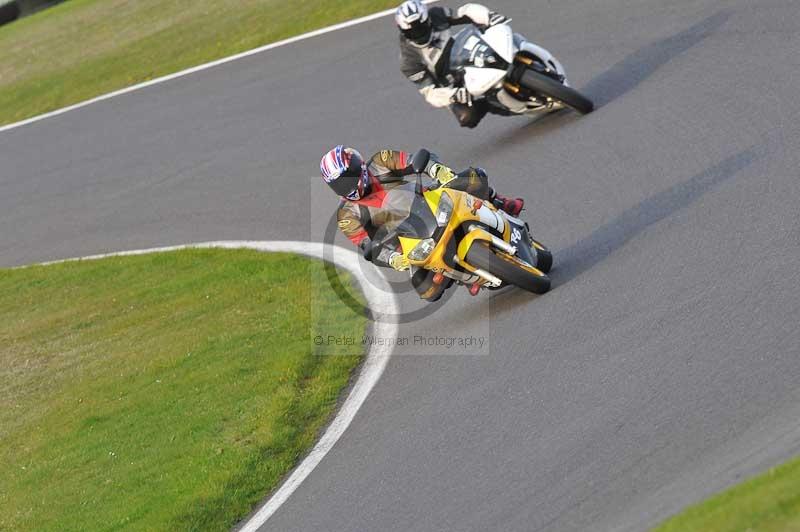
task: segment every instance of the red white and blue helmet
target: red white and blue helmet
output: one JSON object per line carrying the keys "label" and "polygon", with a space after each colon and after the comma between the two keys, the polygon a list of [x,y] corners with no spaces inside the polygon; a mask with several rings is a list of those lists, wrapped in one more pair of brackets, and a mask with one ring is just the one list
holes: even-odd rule
{"label": "red white and blue helmet", "polygon": [[426,45],[430,42],[432,34],[432,26],[427,7],[419,0],[406,0],[397,9],[395,15],[395,21],[400,30],[405,37],[414,43],[420,46]]}
{"label": "red white and blue helmet", "polygon": [[349,200],[357,201],[369,193],[369,175],[366,164],[360,153],[353,148],[338,145],[323,156],[320,163],[320,169],[323,178],[336,194]]}

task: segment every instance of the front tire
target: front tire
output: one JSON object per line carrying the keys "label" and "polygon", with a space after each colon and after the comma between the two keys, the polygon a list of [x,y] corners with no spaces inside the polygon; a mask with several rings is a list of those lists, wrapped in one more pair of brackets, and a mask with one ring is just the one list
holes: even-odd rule
{"label": "front tire", "polygon": [[581,114],[587,114],[593,111],[594,105],[592,101],[582,95],[573,88],[566,86],[551,78],[532,69],[526,69],[523,73],[519,83],[527,89],[540,94],[551,97],[563,103]]}
{"label": "front tire", "polygon": [[537,263],[536,268],[546,274],[551,270],[553,262],[552,253],[542,244],[532,238],[531,239],[532,243],[537,255]]}
{"label": "front tire", "polygon": [[412,275],[411,281],[420,298],[430,303],[436,302],[443,296],[446,289],[452,285],[453,279],[447,279],[444,283],[437,285],[433,283],[433,272],[424,269],[420,269]]}
{"label": "front tire", "polygon": [[487,271],[498,277],[506,284],[511,284],[533,293],[542,294],[550,290],[551,282],[549,277],[541,271],[527,264],[515,257],[491,248],[482,242],[477,242],[470,247],[465,259],[469,264]]}

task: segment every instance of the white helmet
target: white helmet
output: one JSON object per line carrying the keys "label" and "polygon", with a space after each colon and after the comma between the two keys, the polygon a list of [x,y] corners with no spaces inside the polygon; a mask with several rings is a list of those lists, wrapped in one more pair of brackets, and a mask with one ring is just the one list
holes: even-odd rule
{"label": "white helmet", "polygon": [[418,45],[422,46],[429,43],[432,35],[432,27],[427,7],[419,0],[407,0],[398,7],[395,14],[395,20],[398,27],[405,37]]}

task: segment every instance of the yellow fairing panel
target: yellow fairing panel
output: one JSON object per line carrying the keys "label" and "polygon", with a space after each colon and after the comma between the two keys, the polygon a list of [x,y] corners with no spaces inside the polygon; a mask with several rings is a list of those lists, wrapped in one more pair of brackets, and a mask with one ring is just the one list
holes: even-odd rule
{"label": "yellow fairing panel", "polygon": [[491,235],[486,231],[482,229],[477,229],[470,232],[463,238],[459,244],[457,252],[460,259],[464,260],[468,251],[476,240],[482,240],[491,242]]}
{"label": "yellow fairing panel", "polygon": [[422,239],[399,236],[399,240],[401,245],[403,255],[407,256]]}
{"label": "yellow fairing panel", "polygon": [[436,213],[441,196],[444,192],[444,188],[438,188],[438,189],[426,191],[424,194],[424,197],[429,207],[434,214]]}

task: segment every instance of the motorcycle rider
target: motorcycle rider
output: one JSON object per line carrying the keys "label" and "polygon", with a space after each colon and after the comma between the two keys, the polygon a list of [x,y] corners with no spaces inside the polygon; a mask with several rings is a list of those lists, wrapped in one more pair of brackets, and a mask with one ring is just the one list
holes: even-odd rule
{"label": "motorcycle rider", "polygon": [[482,30],[498,24],[509,23],[510,19],[502,15],[491,11],[485,6],[474,3],[465,4],[454,12],[449,8],[440,6],[429,8],[419,0],[406,0],[398,7],[395,14],[395,21],[400,31],[401,69],[404,75],[415,84],[428,103],[435,107],[444,107],[448,105],[462,127],[474,128],[488,112],[505,115],[512,113],[490,106],[485,97],[473,101],[465,87],[454,87],[452,78],[448,79],[448,73],[437,72],[437,68],[443,55],[448,50],[447,45],[452,35],[450,27],[456,25],[473,24]]}
{"label": "motorcycle rider", "polygon": [[[408,270],[410,266],[407,258],[395,249],[373,249],[372,239],[381,226],[389,220],[391,213],[384,207],[387,192],[396,187],[408,183],[402,178],[414,172],[411,162],[413,155],[405,151],[384,149],[365,160],[355,148],[339,145],[326,153],[321,159],[320,168],[323,179],[341,199],[337,214],[338,227],[347,238],[360,249],[366,258],[379,266],[388,266],[398,271]],[[431,154],[424,172],[440,185],[467,192],[489,202],[513,216],[518,216],[524,205],[524,199],[500,196],[489,186],[487,173],[479,168],[470,168],[458,173],[441,163],[435,155]],[[420,268],[412,276],[412,284],[422,299],[435,302],[441,296],[446,286],[438,286],[432,283],[432,272]]]}

